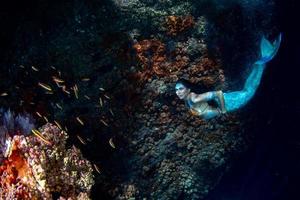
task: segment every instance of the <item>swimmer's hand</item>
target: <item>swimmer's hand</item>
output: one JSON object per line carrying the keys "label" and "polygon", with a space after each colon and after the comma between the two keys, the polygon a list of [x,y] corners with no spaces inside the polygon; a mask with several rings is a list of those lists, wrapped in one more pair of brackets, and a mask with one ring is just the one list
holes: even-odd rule
{"label": "swimmer's hand", "polygon": [[222,91],[220,90],[218,91],[216,91],[216,95],[219,100],[220,104],[220,109],[222,114],[225,114],[226,112],[225,104],[224,95]]}

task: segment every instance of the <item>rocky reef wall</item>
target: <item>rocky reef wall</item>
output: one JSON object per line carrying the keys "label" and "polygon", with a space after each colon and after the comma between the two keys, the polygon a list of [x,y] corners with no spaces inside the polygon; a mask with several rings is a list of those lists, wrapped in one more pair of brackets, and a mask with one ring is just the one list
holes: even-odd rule
{"label": "rocky reef wall", "polygon": [[[36,116],[38,123],[42,124],[49,120],[59,122],[70,134],[70,142],[80,147],[86,157],[101,167],[101,173],[96,175],[96,184],[93,189],[95,200],[99,195],[111,199],[203,199],[217,183],[230,166],[230,160],[246,149],[252,136],[247,128],[249,123],[253,123],[255,112],[245,118],[245,112],[254,108],[245,108],[238,112],[207,121],[191,114],[182,102],[177,99],[174,89],[174,83],[180,78],[186,78],[199,86],[199,92],[220,89],[225,90],[238,89],[243,81],[258,53],[257,48],[261,34],[271,35],[277,31],[272,22],[272,1],[161,1],[127,0],[83,1],[75,0],[63,2],[55,1],[51,2],[37,1],[31,14],[20,18],[13,32],[15,36],[3,57],[1,79],[1,91],[6,94],[0,100],[1,105],[12,108],[17,111],[26,111]],[[51,92],[44,91],[49,85]],[[78,140],[78,136],[85,141]]]}

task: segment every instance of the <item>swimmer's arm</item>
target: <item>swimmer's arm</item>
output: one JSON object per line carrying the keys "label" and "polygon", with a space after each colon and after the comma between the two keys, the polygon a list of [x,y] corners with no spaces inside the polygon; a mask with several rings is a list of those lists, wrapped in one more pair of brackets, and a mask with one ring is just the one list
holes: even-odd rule
{"label": "swimmer's arm", "polygon": [[191,93],[191,99],[194,103],[201,102],[205,102],[217,99],[219,100],[216,102],[219,102],[222,114],[223,113],[227,112],[226,111],[224,99],[223,92],[219,90],[220,91],[213,91],[200,94]]}
{"label": "swimmer's arm", "polygon": [[226,113],[226,109],[225,104],[224,95],[222,91],[220,90],[218,91],[216,91],[215,94],[216,98],[217,98],[220,105],[219,105],[221,109],[221,113],[224,113],[222,114]]}
{"label": "swimmer's arm", "polygon": [[207,92],[205,93],[199,94],[193,93],[189,94],[191,95],[191,100],[195,103],[200,102],[213,100],[214,96],[213,92]]}

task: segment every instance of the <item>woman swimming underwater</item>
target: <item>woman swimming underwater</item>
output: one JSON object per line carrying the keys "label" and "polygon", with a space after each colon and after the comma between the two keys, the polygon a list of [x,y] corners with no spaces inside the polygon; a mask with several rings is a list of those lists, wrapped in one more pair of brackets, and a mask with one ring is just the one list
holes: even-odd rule
{"label": "woman swimming underwater", "polygon": [[[233,92],[211,91],[201,94],[197,94],[191,91],[190,83],[185,80],[179,80],[176,84],[175,88],[177,96],[181,99],[183,99],[193,114],[200,116],[205,119],[209,119],[217,116],[221,114],[234,111],[240,108],[246,104],[254,95],[260,83],[263,72],[265,68],[267,62],[271,60],[276,54],[279,48],[281,41],[281,33],[273,43],[273,44],[264,37],[262,39],[260,44],[261,58],[253,64],[253,68],[246,81],[242,90]],[[218,103],[218,107],[215,107],[208,104],[208,102],[213,100]]]}

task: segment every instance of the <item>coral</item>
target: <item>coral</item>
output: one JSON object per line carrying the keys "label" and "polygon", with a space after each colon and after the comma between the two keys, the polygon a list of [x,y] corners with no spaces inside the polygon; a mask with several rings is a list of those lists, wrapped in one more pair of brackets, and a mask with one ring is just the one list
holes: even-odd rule
{"label": "coral", "polygon": [[224,72],[220,67],[221,64],[219,62],[212,59],[206,56],[203,56],[200,60],[194,63],[186,70],[186,74],[187,74],[191,77],[190,80],[192,83],[199,84],[206,86],[207,88],[211,88],[219,84],[223,84],[225,83],[225,79]]}
{"label": "coral", "polygon": [[21,133],[27,135],[25,134],[29,134],[34,127],[34,121],[32,117],[28,114],[20,114],[16,116],[15,116],[14,112],[10,111],[9,109],[6,111],[5,112],[2,108],[0,111],[0,126],[7,130],[8,132],[11,136],[17,134]]}
{"label": "coral", "polygon": [[[71,129],[79,129],[62,121],[76,117],[74,112],[97,117],[97,123],[91,122],[92,126],[81,127],[83,134],[90,133],[89,153],[100,162],[107,163],[103,168],[104,173],[97,178],[100,193],[107,191],[106,183],[117,187],[116,180],[121,181],[120,188],[113,197],[119,196],[153,199],[197,199],[197,193],[206,194],[218,181],[229,164],[225,162],[231,157],[231,153],[246,147],[242,142],[243,136],[239,124],[227,124],[240,120],[224,116],[209,123],[189,114],[183,103],[179,101],[174,92],[174,84],[178,78],[186,78],[199,85],[200,89],[204,85],[213,89],[224,89],[224,80],[223,69],[229,71],[222,63],[205,54],[208,46],[226,53],[230,64],[235,71],[240,71],[235,64],[240,62],[232,62],[234,58],[244,58],[243,49],[247,48],[249,53],[254,52],[242,39],[250,35],[262,34],[256,23],[260,18],[271,19],[257,9],[253,9],[259,18],[255,20],[246,14],[238,15],[223,8],[227,1],[216,5],[227,13],[216,12],[210,1],[178,1],[162,0],[158,1],[134,0],[102,1],[99,7],[99,1],[77,1],[73,4],[61,2],[50,6],[43,1],[39,1],[36,7],[39,16],[29,22],[22,20],[17,32],[7,31],[3,34],[15,35],[14,45],[5,52],[14,52],[7,55],[12,62],[12,66],[4,64],[0,75],[2,80],[1,89],[8,88],[8,96],[1,98],[1,105],[20,108],[39,112],[43,115],[47,113],[54,113],[54,118]],[[70,103],[69,97],[63,98],[59,95],[48,95],[43,98],[33,86],[39,81],[49,80],[49,74],[57,75],[56,71],[61,72],[65,81],[73,85],[81,77],[87,77],[91,80],[77,85],[81,93],[98,98],[96,90],[102,86],[115,100],[112,105],[106,102],[101,109],[95,109],[95,102],[82,98]],[[112,107],[116,117],[109,115],[111,122],[110,127],[95,127],[99,120],[98,115]],[[123,54],[132,44],[140,45],[140,49],[136,49],[142,69]],[[96,151],[106,149],[107,137],[117,135],[116,140],[120,143],[114,151]],[[127,79],[128,72],[137,72],[143,82],[143,87],[134,85]],[[10,146],[10,140],[5,138],[7,131],[3,130],[0,134],[4,132],[1,142],[4,146]],[[125,179],[120,180],[116,172],[128,169],[129,173],[125,173]],[[30,69],[31,65],[39,65],[41,70],[37,72]],[[56,102],[62,105],[63,109],[51,107]],[[34,22],[41,18],[47,19],[44,24]],[[191,14],[195,15],[184,22],[185,16]],[[124,156],[128,149],[132,150],[132,154]],[[209,16],[209,23],[205,18],[198,15]],[[106,181],[101,180],[101,176],[106,176]],[[18,69],[20,63],[26,67]],[[46,67],[53,65],[57,70]],[[87,196],[85,192],[77,195]],[[210,42],[206,43],[206,36]],[[238,27],[236,22],[241,22]],[[116,166],[122,166],[120,170]],[[130,35],[132,40],[128,41]],[[14,87],[19,86],[19,90]],[[125,142],[120,139],[125,138]]]}
{"label": "coral", "polygon": [[134,44],[133,48],[136,50],[138,60],[140,61],[143,67],[143,72],[138,75],[143,79],[147,79],[151,77],[153,73],[160,74],[162,73],[158,70],[157,71],[157,66],[161,63],[166,61],[165,50],[165,45],[161,42],[158,40],[153,39],[151,40],[143,40]]}
{"label": "coral", "polygon": [[11,152],[3,162],[0,167],[0,187],[1,185],[0,195],[1,199],[52,199],[54,194],[59,194],[60,198],[71,199],[88,199],[93,182],[92,167],[89,161],[85,160],[79,150],[73,146],[72,148],[67,149],[66,144],[67,134],[52,124],[48,123],[39,129],[41,137],[50,142],[50,144],[46,143],[38,137],[34,135],[16,135],[11,138]]}
{"label": "coral", "polygon": [[[134,47],[142,68],[138,73],[144,87],[130,87],[131,93],[135,93],[139,98],[138,104],[132,101],[128,101],[128,107],[131,106],[131,113],[130,118],[134,119],[135,124],[125,137],[128,141],[128,147],[132,157],[130,158],[131,174],[130,180],[125,180],[118,185],[108,189],[112,198],[119,199],[135,198],[140,199],[146,198],[155,199],[203,199],[219,180],[224,173],[223,169],[228,165],[231,153],[239,151],[246,146],[242,138],[243,126],[237,114],[223,115],[215,119],[206,121],[197,116],[191,115],[183,102],[178,99],[174,91],[175,82],[180,78],[188,79],[199,87],[199,93],[219,89],[225,90],[226,86],[223,64],[218,56],[211,57],[204,36],[206,21],[204,17],[199,17],[198,29],[191,31],[191,35],[186,34],[183,38],[179,34],[181,29],[175,29],[181,22],[171,27],[174,32],[171,38],[169,33],[164,38],[143,40],[135,43]],[[169,20],[179,20],[175,18]],[[202,36],[198,38],[194,35]]]}
{"label": "coral", "polygon": [[28,114],[22,115],[19,114],[15,119],[17,126],[18,128],[19,126],[20,132],[22,132],[24,134],[29,134],[34,127],[33,121],[32,117]]}
{"label": "coral", "polygon": [[21,133],[24,135],[28,135],[34,127],[34,125],[33,118],[29,115],[27,114],[19,115],[15,117],[15,114],[9,110],[5,111],[3,110],[5,109],[0,109],[0,158],[0,162],[1,162],[3,158],[7,156],[9,149],[10,144],[11,146],[11,140],[14,135],[17,135]]}
{"label": "coral", "polygon": [[225,78],[223,70],[220,67],[220,63],[217,61],[209,57],[205,52],[206,46],[204,45],[200,46],[199,51],[203,52],[201,53],[202,57],[198,58],[194,62],[190,62],[189,53],[189,42],[178,44],[178,47],[167,56],[166,49],[166,45],[159,41],[154,39],[150,40],[144,40],[139,42],[134,45],[134,47],[137,53],[137,57],[143,67],[143,69],[136,74],[139,80],[147,80],[151,79],[155,75],[162,77],[172,77],[173,75],[180,76],[182,73],[191,77],[190,81],[198,84],[202,84],[208,87],[212,87],[214,85],[219,81],[224,84]]}
{"label": "coral", "polygon": [[167,76],[177,72],[188,65],[189,59],[180,48],[178,48],[171,52],[170,55],[167,55],[166,50],[166,45],[160,41],[155,39],[149,40],[143,40],[138,42],[133,46],[136,51],[138,60],[142,63],[143,68],[142,72],[139,72],[138,75],[142,80],[146,80],[152,77],[154,74],[160,76]]}
{"label": "coral", "polygon": [[193,16],[190,15],[186,16],[176,16],[173,15],[166,17],[165,24],[167,31],[167,33],[168,35],[177,36],[178,34],[188,30],[189,29],[194,26],[195,22]]}
{"label": "coral", "polygon": [[[170,54],[166,54],[168,46],[158,41],[153,42],[162,48],[153,48],[151,40],[145,40],[139,43],[140,46],[135,46],[139,58],[143,66],[147,66],[141,73],[147,73],[148,78],[146,83],[137,92],[137,88],[131,87],[130,91],[139,95],[138,103],[129,102],[132,108],[130,118],[134,119],[135,125],[127,136],[128,146],[132,155],[131,164],[131,180],[122,182],[119,186],[108,188],[112,197],[116,199],[127,199],[131,197],[141,199],[145,197],[152,199],[175,199],[183,196],[187,199],[203,199],[217,182],[224,172],[220,169],[227,165],[230,158],[230,153],[240,150],[243,145],[242,136],[242,125],[236,115],[224,115],[216,119],[206,121],[190,114],[184,103],[177,99],[173,90],[175,81],[183,77],[198,85],[203,92],[216,88],[225,89],[225,80],[222,63],[217,59],[210,56],[207,52],[207,48],[203,40],[190,37],[183,41],[178,42],[174,44],[178,60],[182,60],[183,55],[187,57],[189,61],[186,65],[170,72],[156,73],[150,61],[158,55],[166,60],[156,63],[160,67],[170,62],[169,69],[173,69],[175,61],[170,59]],[[134,186],[134,192],[125,189]],[[199,48],[194,48],[193,44]]]}

